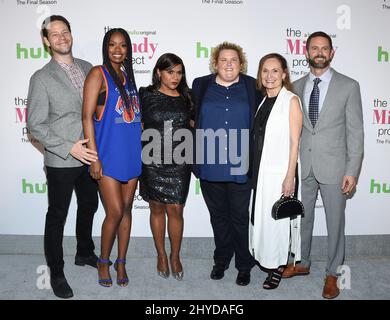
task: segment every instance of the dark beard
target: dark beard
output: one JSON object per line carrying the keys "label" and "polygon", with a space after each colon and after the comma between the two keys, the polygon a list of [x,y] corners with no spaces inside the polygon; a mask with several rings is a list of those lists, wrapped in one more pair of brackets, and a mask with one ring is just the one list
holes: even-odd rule
{"label": "dark beard", "polygon": [[312,59],[308,59],[309,63],[309,65],[315,68],[320,69],[324,69],[328,67],[330,65],[331,59],[325,59],[325,61],[321,63],[316,63],[315,60],[317,58],[325,58],[322,56],[318,56]]}

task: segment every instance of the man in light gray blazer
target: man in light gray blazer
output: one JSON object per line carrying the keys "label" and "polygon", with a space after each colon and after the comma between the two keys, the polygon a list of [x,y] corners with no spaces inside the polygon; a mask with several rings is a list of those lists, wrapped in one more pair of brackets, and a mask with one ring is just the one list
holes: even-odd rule
{"label": "man in light gray blazer", "polygon": [[288,265],[283,274],[284,278],[309,274],[310,270],[310,255],[314,218],[315,205],[318,193],[320,189],[325,211],[328,236],[328,262],[326,268],[326,278],[322,294],[324,298],[331,299],[337,297],[340,291],[337,285],[338,268],[343,264],[345,253],[345,215],[346,199],[355,188],[363,157],[363,145],[364,141],[362,107],[360,89],[358,82],[330,68],[330,63],[334,55],[331,38],[325,32],[315,32],[308,37],[306,44],[307,51],[306,56],[310,66],[310,73],[294,83],[295,92],[300,96],[303,106],[304,120],[300,148],[302,191],[302,199],[305,209],[305,216],[302,220],[301,230],[302,244],[302,259],[300,264]]}
{"label": "man in light gray blazer", "polygon": [[73,191],[75,190],[78,204],[76,228],[77,248],[75,264],[83,266],[87,264],[96,267],[97,258],[94,252],[94,244],[92,238],[92,228],[93,218],[98,206],[97,185],[90,176],[85,165],[97,159],[97,155],[95,151],[88,149],[83,145],[89,140],[83,140],[82,123],[82,97],[84,80],[92,65],[85,61],[73,58],[72,53],[72,37],[69,23],[63,16],[51,16],[42,23],[42,35],[45,43],[51,51],[52,57],[51,61],[31,76],[28,97],[28,118],[27,125],[32,135],[41,142],[44,147],[44,162],[46,169],[48,192],[48,211],[46,216],[44,240],[44,246],[47,263],[50,269],[51,285],[55,295],[62,298],[69,298],[73,296],[73,292],[66,279],[64,273],[63,249],[62,244],[64,227]]}

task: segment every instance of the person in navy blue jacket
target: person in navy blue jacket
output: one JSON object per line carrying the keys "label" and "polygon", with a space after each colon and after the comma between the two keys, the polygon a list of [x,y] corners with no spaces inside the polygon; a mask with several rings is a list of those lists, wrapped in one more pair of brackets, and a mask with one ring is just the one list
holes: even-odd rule
{"label": "person in navy blue jacket", "polygon": [[246,58],[241,47],[233,43],[223,42],[213,50],[210,61],[210,69],[214,72],[209,75],[197,78],[193,82],[192,88],[196,107],[195,121],[196,135],[195,157],[193,167],[193,172],[200,181],[201,191],[209,211],[214,235],[215,246],[214,255],[214,265],[210,275],[211,279],[218,280],[224,278],[224,271],[228,268],[233,255],[235,256],[235,267],[239,270],[236,281],[238,285],[244,286],[250,284],[250,272],[255,262],[248,249],[249,203],[251,190],[250,171],[250,151],[249,140],[254,114],[260,98],[256,88],[256,80],[249,76],[245,75],[247,64]]}

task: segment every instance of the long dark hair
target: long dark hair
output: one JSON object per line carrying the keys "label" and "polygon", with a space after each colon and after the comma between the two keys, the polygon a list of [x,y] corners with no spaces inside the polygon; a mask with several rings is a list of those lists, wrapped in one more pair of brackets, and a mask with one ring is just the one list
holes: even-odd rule
{"label": "long dark hair", "polygon": [[116,86],[119,90],[123,102],[127,108],[132,107],[133,99],[131,99],[126,91],[124,86],[114,69],[108,56],[108,48],[111,37],[114,33],[119,32],[124,36],[127,47],[127,55],[125,59],[122,64],[124,66],[125,72],[126,81],[131,89],[131,84],[133,84],[134,91],[136,88],[132,64],[132,46],[130,38],[128,34],[124,29],[120,28],[113,28],[108,31],[105,35],[103,41],[102,49],[103,59],[103,63],[106,67],[110,75],[114,81]]}
{"label": "long dark hair", "polygon": [[169,70],[173,68],[178,65],[182,65],[182,77],[180,82],[177,87],[177,90],[181,96],[185,99],[186,105],[191,111],[193,108],[193,101],[191,97],[191,93],[189,88],[187,84],[185,68],[184,64],[181,58],[176,55],[172,53],[165,53],[159,57],[153,70],[152,83],[151,88],[157,90],[161,87],[161,81],[158,75],[157,70]]}

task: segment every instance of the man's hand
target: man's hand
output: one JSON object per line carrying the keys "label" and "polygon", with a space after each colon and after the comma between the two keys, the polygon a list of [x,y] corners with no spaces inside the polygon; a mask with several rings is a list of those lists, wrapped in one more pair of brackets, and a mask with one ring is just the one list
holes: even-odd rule
{"label": "man's hand", "polygon": [[84,146],[89,140],[90,139],[83,139],[85,140],[80,140],[75,143],[72,148],[70,152],[71,155],[75,158],[84,163],[90,165],[92,161],[93,162],[94,162],[98,159],[96,151],[89,149]]}
{"label": "man's hand", "polygon": [[350,192],[355,188],[357,181],[356,182],[356,177],[352,176],[344,176],[343,178],[342,185],[341,189],[344,194],[349,195]]}

